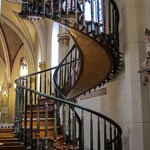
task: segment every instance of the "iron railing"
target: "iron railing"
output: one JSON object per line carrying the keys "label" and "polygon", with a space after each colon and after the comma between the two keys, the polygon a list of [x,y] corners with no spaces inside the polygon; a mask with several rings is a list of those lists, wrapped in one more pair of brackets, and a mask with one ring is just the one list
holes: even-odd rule
{"label": "iron railing", "polygon": [[[85,148],[85,145],[89,146],[91,150],[93,149],[116,150],[121,150],[122,146],[121,139],[122,131],[119,125],[109,118],[97,112],[84,107],[66,100],[66,96],[68,92],[67,88],[74,87],[67,84],[72,79],[74,85],[78,79],[80,71],[81,73],[80,67],[82,58],[82,54],[77,49],[75,44],[72,49],[57,67],[52,68],[26,76],[17,79],[16,98],[15,132],[20,140],[24,137],[22,142],[31,149],[35,149],[39,150],[42,146],[44,150],[51,149],[58,149],[58,147],[62,145],[63,149],[67,149],[68,144],[72,145],[72,149],[76,149],[77,147],[82,150]],[[116,75],[121,66],[121,54],[119,51],[119,31],[118,27],[119,21],[119,14],[117,6],[113,0],[90,0],[90,10],[91,14],[90,21],[86,21],[85,14],[86,5],[85,7],[86,0],[55,0],[33,0],[35,1],[27,0],[22,0],[22,11],[19,13],[22,18],[35,18],[41,17],[53,20],[83,33],[96,40],[107,47],[113,59],[113,66],[110,74],[107,78],[101,85],[110,80]],[[45,118],[45,133],[44,138],[40,136],[41,131],[40,126],[41,104],[44,98]],[[49,135],[49,119],[50,111],[53,115],[54,121],[53,138],[51,139]],[[37,120],[36,135],[35,134],[35,129],[33,123],[33,119],[35,114],[34,107],[36,107]],[[63,144],[58,144],[58,138],[59,134],[63,134]],[[58,134],[58,128],[59,124],[64,130]],[[62,106],[63,116],[60,116],[60,106]],[[53,101],[52,108],[50,104],[49,100]],[[27,125],[29,119],[30,129]],[[85,128],[90,130],[85,133]],[[55,70],[54,77],[52,77],[54,69]],[[97,140],[97,144],[93,143]],[[86,141],[90,144],[85,144]],[[74,17],[73,21],[70,20]],[[76,76],[72,76],[76,74]]]}

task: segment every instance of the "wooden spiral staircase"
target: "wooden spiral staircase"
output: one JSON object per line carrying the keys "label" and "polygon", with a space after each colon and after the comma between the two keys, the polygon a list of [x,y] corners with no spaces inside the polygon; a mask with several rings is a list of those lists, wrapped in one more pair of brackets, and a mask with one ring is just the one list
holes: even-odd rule
{"label": "wooden spiral staircase", "polygon": [[[14,133],[18,140],[24,145],[24,149],[38,150],[42,149],[46,150],[53,149],[79,149],[83,150],[88,146],[91,150],[95,149],[102,150],[121,150],[122,146],[121,139],[122,131],[119,125],[109,118],[93,110],[86,108],[75,103],[77,97],[91,90],[101,86],[113,79],[120,69],[122,56],[119,50],[119,35],[118,30],[119,18],[119,14],[117,6],[113,0],[93,0],[89,1],[83,0],[26,0],[22,0],[22,9],[19,15],[24,19],[38,19],[42,18],[57,22],[65,27],[72,37],[75,43],[70,51],[57,67],[52,68],[21,77],[16,80],[17,85],[16,92],[15,125]],[[86,3],[89,3],[91,12],[90,21],[86,20],[85,15]],[[90,130],[85,133],[85,131]]]}

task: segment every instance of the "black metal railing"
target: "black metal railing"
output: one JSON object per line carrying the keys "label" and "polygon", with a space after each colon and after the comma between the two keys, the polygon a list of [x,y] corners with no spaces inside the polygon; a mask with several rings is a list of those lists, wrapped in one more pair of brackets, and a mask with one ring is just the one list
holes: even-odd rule
{"label": "black metal railing", "polygon": [[77,48],[75,44],[74,44],[71,49],[70,51],[64,58],[57,67],[54,73],[53,79],[55,86],[61,95],[63,97],[67,96],[67,95],[70,91],[74,85],[77,81],[80,73],[82,72],[80,71],[82,63],[81,64],[82,58],[80,51]]}
{"label": "black metal railing", "polygon": [[[36,1],[28,0],[23,0],[22,3],[22,9],[20,13],[19,13],[22,18],[27,18],[34,19],[39,17],[43,17],[43,18],[55,20],[55,21],[70,27],[87,34],[96,40],[101,42],[101,44],[104,44],[109,50],[113,58],[113,67],[111,73],[104,83],[109,81],[117,74],[121,67],[122,61],[121,62],[122,55],[119,51],[119,12],[116,3],[112,0],[93,0],[89,1],[83,0],[80,1],[76,0],[55,0],[57,1],[51,0],[34,0]],[[86,11],[87,9],[91,13],[87,14]],[[89,5],[89,9],[88,9],[87,4]],[[87,19],[87,15],[89,16]]]}
{"label": "black metal railing", "polygon": [[[122,148],[121,138],[122,132],[120,126],[112,120],[105,116],[97,112],[84,107],[66,100],[66,96],[71,88],[72,88],[77,81],[82,70],[82,55],[75,45],[74,45],[71,50],[57,67],[52,68],[22,77],[17,79],[16,98],[15,132],[18,138],[24,143],[27,148],[39,150],[41,148],[48,150],[49,148],[56,149],[61,146],[66,150],[69,144],[74,149],[78,148],[82,150],[87,146],[91,149],[116,150],[121,150]],[[83,0],[80,1],[76,0],[33,0],[22,0],[22,9],[19,14],[22,18],[31,19],[35,19],[40,17],[53,20],[59,23],[79,31],[89,36],[106,47],[112,56],[112,69],[109,76],[101,85],[105,84],[115,76],[121,67],[121,54],[119,51],[119,14],[117,6],[113,0],[93,0],[89,1]],[[40,107],[44,107],[45,128],[44,126],[45,133],[43,137],[41,137],[41,115],[42,111]],[[86,20],[86,5],[88,2],[90,6],[90,19]],[[50,129],[49,122],[50,117],[53,117],[53,130]],[[37,124],[35,129],[33,117],[35,116],[36,112]],[[60,114],[61,106],[63,114],[61,117]],[[58,129],[60,125],[62,129],[62,133]],[[59,143],[60,138],[62,134],[62,142]],[[51,131],[53,134],[53,138],[50,137]],[[43,102],[44,98],[44,106],[40,106]],[[85,129],[90,131],[85,133]]]}
{"label": "black metal railing", "polygon": [[[78,148],[79,149],[83,149],[89,145],[90,149],[109,150],[121,150],[122,148],[121,139],[122,131],[119,125],[109,118],[95,111],[89,109],[82,106],[60,98],[53,96],[49,96],[43,93],[34,90],[25,86],[21,85],[17,82],[16,95],[17,95],[16,102],[16,123],[15,130],[17,135],[28,148],[33,149],[38,149],[42,148],[46,150],[51,149],[56,149],[61,147],[65,149],[70,145],[74,149]],[[49,100],[53,101],[53,107],[54,127],[53,132],[53,144],[49,145],[51,141],[49,138],[49,128],[48,124],[50,112],[49,114]],[[63,131],[62,132],[63,137],[62,138],[62,145],[58,144],[59,140],[57,137],[59,136],[58,129],[57,129],[59,117],[57,113],[58,108],[60,103],[62,103],[63,109],[63,115],[61,119],[63,123],[62,126]],[[43,98],[45,100],[45,133],[44,138],[41,137],[40,132],[40,119],[41,121],[40,115],[41,111],[40,104]],[[34,135],[33,122],[33,99],[34,95],[37,95],[38,104],[36,105],[37,111],[37,117],[36,136]],[[28,132],[27,128],[27,113],[24,112],[27,107],[27,101],[29,101],[30,111],[30,128]],[[77,118],[74,112],[78,112],[79,116],[81,119],[81,126],[76,122]],[[23,113],[24,115],[24,127],[22,128]],[[67,112],[68,114],[70,120],[67,119]],[[70,109],[66,111],[66,107]],[[88,128],[90,132],[87,132]],[[85,129],[87,130],[85,134]]]}

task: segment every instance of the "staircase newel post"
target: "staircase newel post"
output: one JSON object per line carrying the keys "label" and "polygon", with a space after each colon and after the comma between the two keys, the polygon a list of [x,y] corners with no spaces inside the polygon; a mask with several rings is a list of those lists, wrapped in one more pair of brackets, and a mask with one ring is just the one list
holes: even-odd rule
{"label": "staircase newel post", "polygon": [[35,150],[40,150],[40,97],[38,94],[38,99],[37,112],[37,149]]}
{"label": "staircase newel post", "polygon": [[46,97],[45,107],[46,111],[45,112],[45,150],[48,150],[48,104],[47,99]]}

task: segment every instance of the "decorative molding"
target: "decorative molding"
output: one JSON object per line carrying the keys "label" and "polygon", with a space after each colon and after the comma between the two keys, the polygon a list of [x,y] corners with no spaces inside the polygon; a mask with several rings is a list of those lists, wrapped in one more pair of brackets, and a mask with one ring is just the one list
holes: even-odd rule
{"label": "decorative molding", "polygon": [[65,45],[69,45],[70,35],[67,33],[60,33],[62,34],[58,34],[58,42],[60,42],[60,44]]}

